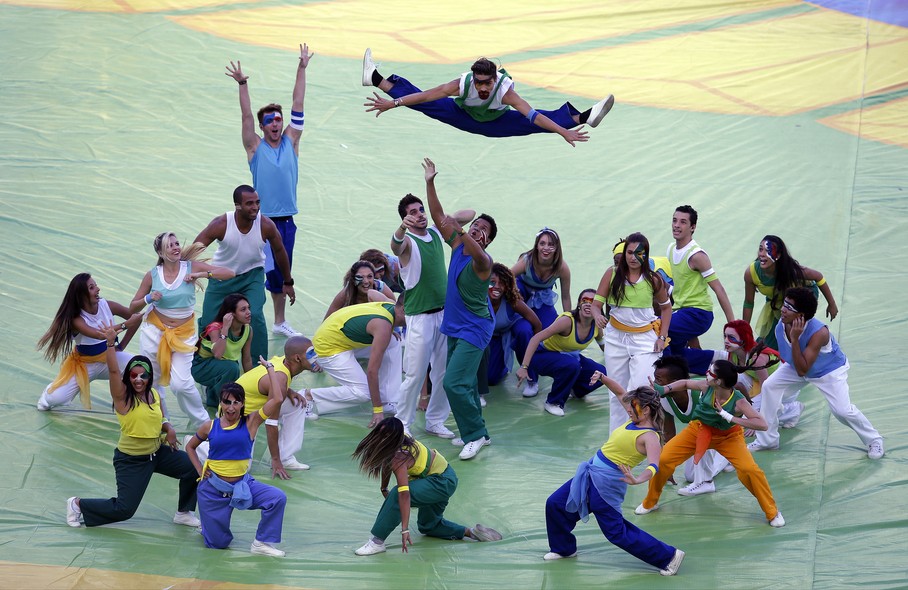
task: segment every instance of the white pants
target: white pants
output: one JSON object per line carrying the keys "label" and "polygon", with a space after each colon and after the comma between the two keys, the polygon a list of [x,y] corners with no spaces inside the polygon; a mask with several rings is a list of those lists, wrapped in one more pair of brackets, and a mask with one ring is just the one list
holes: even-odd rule
{"label": "white pants", "polygon": [[695,485],[708,481],[712,481],[716,475],[723,471],[725,467],[731,463],[714,449],[708,449],[696,466],[693,462],[693,457],[689,458],[684,464],[684,473],[685,479]]}
{"label": "white pants", "polygon": [[[193,430],[197,430],[201,425],[211,418],[205,408],[191,372],[193,352],[173,352],[171,356],[170,388],[177,398],[178,403],[183,412],[189,419]],[[165,415],[169,417],[166,404],[164,389],[158,383],[161,371],[157,356],[159,345],[164,332],[147,322],[143,322],[140,333],[140,352],[151,360],[155,379],[155,387],[158,391]],[[187,345],[194,346],[198,339],[195,333],[184,341]]]}
{"label": "white pants", "polygon": [[[399,403],[399,394],[403,378],[403,345],[393,334],[383,356],[378,376],[380,385],[381,400],[383,404],[391,404],[395,405]],[[354,350],[354,354],[357,359],[368,360],[371,354],[371,346]]]}
{"label": "white pants", "polygon": [[[70,404],[79,394],[79,389],[74,375],[70,380],[56,388],[52,393],[48,391],[50,384],[45,388],[39,399],[38,406],[44,409],[51,409],[55,407]],[[88,376],[89,382],[102,379],[107,380],[109,376],[107,362],[84,363]],[[116,354],[121,375],[133,355],[119,350]]]}
{"label": "white pants", "polygon": [[431,314],[406,315],[407,326],[405,350],[405,360],[406,376],[401,386],[396,416],[402,421],[408,431],[414,422],[419,397],[425,380],[428,367],[431,363],[431,374],[432,392],[426,412],[426,427],[430,428],[443,424],[450,414],[450,407],[443,385],[447,356],[447,337],[439,331],[444,315],[443,311]]}
{"label": "white pants", "polygon": [[[319,363],[326,372],[341,385],[333,387],[310,389],[312,397],[316,404],[319,414],[328,414],[371,401],[367,377],[366,373],[360,365],[353,351],[345,351],[335,355],[324,357],[319,357]],[[394,395],[386,395],[388,385],[381,380],[382,373],[380,369],[379,374],[379,387],[382,400],[389,399],[396,399],[396,389]],[[382,364],[388,357],[388,351],[386,351]],[[401,352],[398,346],[397,353]]]}
{"label": "white pants", "polygon": [[[632,333],[619,330],[609,324],[605,331],[605,342],[604,363],[608,376],[616,381],[628,391],[643,386],[649,386],[649,380],[654,374],[653,364],[662,354],[654,351],[654,346],[658,335],[652,330],[641,333]],[[610,394],[610,408],[609,431],[613,431],[629,419],[627,412],[614,394]]]}
{"label": "white pants", "polygon": [[882,437],[857,407],[851,403],[847,381],[848,362],[843,366],[819,378],[800,377],[790,364],[785,364],[780,367],[763,383],[761,395],[762,413],[768,425],[767,431],[756,432],[756,442],[763,447],[776,448],[780,445],[779,428],[779,417],[783,404],[793,402],[801,388],[808,384],[813,384],[823,394],[832,413],[838,421],[854,430],[865,446]]}

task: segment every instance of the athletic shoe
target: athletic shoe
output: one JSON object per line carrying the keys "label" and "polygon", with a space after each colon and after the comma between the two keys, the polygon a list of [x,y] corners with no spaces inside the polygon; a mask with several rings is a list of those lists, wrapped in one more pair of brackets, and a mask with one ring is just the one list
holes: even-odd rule
{"label": "athletic shoe", "polygon": [[309,470],[310,466],[306,464],[300,462],[294,457],[296,456],[292,456],[288,459],[282,460],[282,464],[285,470],[302,471]]}
{"label": "athletic shoe", "polygon": [[592,107],[590,115],[587,121],[588,125],[593,128],[597,127],[602,120],[609,112],[614,104],[614,96],[610,94],[601,101]]}
{"label": "athletic shoe", "polygon": [[778,514],[769,522],[770,527],[779,528],[784,527],[786,523],[783,517],[781,512],[776,513]]}
{"label": "athletic shoe", "polygon": [[359,549],[355,550],[355,554],[359,556],[366,556],[378,554],[386,551],[386,547],[384,543],[376,543],[371,537],[370,540]]}
{"label": "athletic shoe", "polygon": [[660,574],[664,576],[671,576],[677,574],[686,553],[680,549],[676,549],[675,554],[665,569],[660,570]]}
{"label": "athletic shoe", "polygon": [[308,400],[307,398],[306,403],[304,410],[304,419],[313,421],[319,419],[319,415],[317,413],[315,408],[315,404],[313,400]]}
{"label": "athletic shoe", "polygon": [[713,481],[706,481],[698,484],[691,484],[682,488],[678,489],[678,494],[684,496],[694,496],[704,494],[713,493],[717,490]]}
{"label": "athletic shoe", "polygon": [[372,73],[377,70],[377,66],[374,62],[372,58],[371,48],[366,48],[363,59],[363,67],[362,86],[369,87],[373,86],[372,77]]}
{"label": "athletic shoe", "polygon": [[45,394],[43,392],[37,402],[36,406],[37,410],[42,411],[48,411],[51,409],[49,404],[47,403]]}
{"label": "athletic shoe", "polygon": [[71,497],[67,499],[66,510],[66,519],[68,526],[77,528],[81,527],[81,511],[75,501],[77,497]]}
{"label": "athletic shoe", "polygon": [[723,468],[723,472],[727,472],[728,473],[733,472],[736,470],[734,466],[730,463],[729,463]]}
{"label": "athletic shoe", "polygon": [[173,518],[173,522],[176,524],[193,527],[196,528],[201,526],[200,520],[191,512],[176,512]]}
{"label": "athletic shoe", "polygon": [[577,556],[577,551],[569,555],[562,555],[558,553],[552,552],[547,552],[543,557],[543,559],[548,561],[569,558],[573,558]]}
{"label": "athletic shoe", "polygon": [[472,531],[474,537],[477,541],[484,542],[500,541],[502,539],[502,535],[496,530],[486,527],[481,524],[476,524]]}
{"label": "athletic shoe", "polygon": [[525,385],[522,393],[523,397],[528,398],[535,397],[538,393],[538,381],[530,381],[528,380]]}
{"label": "athletic shoe", "polygon": [[757,452],[767,450],[778,450],[779,446],[771,447],[762,445],[755,440],[747,445],[747,449],[752,452]]}
{"label": "athletic shoe", "polygon": [[272,330],[273,333],[284,336],[288,338],[301,335],[301,334],[291,327],[288,322],[284,321],[283,323],[279,324],[274,324]]}
{"label": "athletic shoe", "polygon": [[634,513],[637,515],[644,515],[659,509],[659,505],[657,504],[651,508],[648,509],[644,507],[642,503],[637,507],[635,508]]}
{"label": "athletic shoe", "polygon": [[443,424],[438,424],[431,427],[427,425],[425,429],[426,433],[435,436],[445,439],[455,439],[455,433],[449,429]]}
{"label": "athletic shoe", "polygon": [[800,420],[801,415],[805,409],[805,405],[799,401],[797,401],[793,404],[798,407],[797,416],[790,420],[781,423],[780,426],[787,429],[795,428],[798,424]]}
{"label": "athletic shoe", "polygon": [[563,408],[557,405],[546,402],[544,405],[544,410],[550,414],[561,417],[565,415]]}
{"label": "athletic shoe", "polygon": [[487,406],[486,395],[481,393],[480,398],[480,404],[481,408],[485,408]]}
{"label": "athletic shoe", "polygon": [[256,539],[252,542],[250,550],[253,555],[261,555],[273,557],[285,557],[285,552],[270,545],[270,544],[262,542]]}
{"label": "athletic shoe", "polygon": [[465,445],[464,441],[459,436],[451,440],[453,446],[458,447],[464,447]]}
{"label": "athletic shoe", "polygon": [[486,437],[479,438],[480,439],[466,443],[458,458],[462,460],[469,460],[476,456],[483,446],[492,444],[490,438]]}
{"label": "athletic shoe", "polygon": [[878,439],[871,442],[868,448],[868,458],[872,460],[879,460],[884,456],[885,452],[882,439]]}
{"label": "athletic shoe", "polygon": [[396,414],[397,410],[397,402],[388,402],[383,404],[383,413],[392,414]]}

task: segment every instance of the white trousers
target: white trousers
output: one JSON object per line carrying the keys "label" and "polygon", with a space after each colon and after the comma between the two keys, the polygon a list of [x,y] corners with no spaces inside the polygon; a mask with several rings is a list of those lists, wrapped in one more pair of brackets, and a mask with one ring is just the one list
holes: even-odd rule
{"label": "white trousers", "polygon": [[405,427],[409,430],[414,421],[419,398],[426,376],[427,369],[431,363],[431,375],[432,393],[426,411],[426,427],[431,428],[443,424],[450,414],[450,407],[443,385],[447,356],[447,337],[439,331],[444,315],[443,311],[431,314],[406,315],[407,328],[404,354],[406,375],[401,386],[396,416],[402,421]]}
{"label": "white trousers", "polygon": [[[392,335],[383,357],[378,376],[380,385],[381,400],[383,404],[391,404],[395,405],[399,403],[399,394],[403,378],[403,347],[402,342]],[[367,361],[371,353],[371,346],[354,350],[354,354],[357,359],[363,359]]]}
{"label": "white trousers", "polygon": [[[662,354],[654,351],[654,346],[658,335],[653,331],[638,333],[625,332],[608,325],[605,331],[605,342],[604,363],[608,376],[616,381],[628,391],[643,386],[649,386],[649,380],[654,374],[653,364]],[[615,395],[610,393],[610,407],[609,430],[613,431],[629,419],[629,415]]]}
{"label": "white trousers", "polygon": [[[333,387],[318,388],[310,390],[319,414],[328,414],[371,401],[366,373],[359,363],[353,351],[345,351],[338,354],[319,358],[319,365],[340,385]],[[398,362],[396,371],[379,371],[379,388],[382,401],[387,404],[387,400],[396,400],[401,378],[401,361]],[[401,349],[399,343],[393,347],[390,343],[381,362],[383,366],[387,360],[394,365],[394,358],[401,359]],[[398,384],[394,390],[394,382]],[[397,340],[392,337],[392,342]]]}
{"label": "white trousers", "polygon": [[[191,372],[193,353],[174,352],[171,356],[170,388],[177,398],[178,403],[183,412],[189,419],[193,431],[197,430],[201,425],[211,418],[205,408]],[[158,391],[165,415],[169,417],[166,404],[164,389],[158,383],[161,371],[157,356],[159,345],[164,332],[147,322],[143,322],[140,333],[140,352],[151,360],[155,379],[155,387]],[[184,341],[187,345],[193,346],[197,343],[198,335],[194,334]]]}
{"label": "white trousers", "polygon": [[779,418],[783,403],[791,403],[797,396],[802,387],[811,383],[823,394],[834,417],[840,422],[854,430],[865,446],[882,437],[858,408],[851,403],[847,378],[849,363],[843,366],[819,378],[800,377],[790,364],[785,364],[780,367],[763,383],[761,395],[761,412],[767,421],[768,430],[756,432],[756,442],[762,446],[772,448],[778,447],[780,442],[779,431]]}
{"label": "white trousers", "polygon": [[[79,394],[79,389],[74,375],[70,380],[56,388],[52,393],[48,391],[50,384],[45,388],[38,401],[38,406],[44,409],[51,409],[55,407],[70,404]],[[98,362],[94,363],[85,363],[86,370],[88,375],[89,382],[102,379],[107,380],[109,376],[108,368],[106,362]],[[116,352],[120,373],[122,372],[133,355],[123,351]],[[103,389],[107,391],[107,383]]]}

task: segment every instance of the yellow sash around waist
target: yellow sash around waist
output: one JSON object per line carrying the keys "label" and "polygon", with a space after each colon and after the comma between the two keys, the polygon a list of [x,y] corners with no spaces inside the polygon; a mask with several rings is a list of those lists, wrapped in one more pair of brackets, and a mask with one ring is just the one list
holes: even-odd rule
{"label": "yellow sash around waist", "polygon": [[171,355],[176,352],[192,353],[196,350],[195,346],[186,344],[185,341],[194,335],[196,329],[194,315],[181,325],[175,328],[164,325],[156,313],[152,312],[145,317],[148,323],[162,331],[162,335],[157,352],[157,358],[161,373],[158,377],[158,384],[165,386],[169,385],[171,364]]}
{"label": "yellow sash around waist", "polygon": [[81,355],[77,350],[73,350],[62,362],[58,376],[48,388],[48,392],[50,393],[74,377],[80,392],[80,401],[85,409],[91,409],[90,390],[90,382],[88,376],[86,365],[88,363],[106,363],[106,352],[95,355]]}
{"label": "yellow sash around waist", "polygon": [[661,329],[661,318],[658,318],[649,324],[639,327],[633,327],[625,325],[613,317],[610,317],[609,322],[613,327],[621,331],[632,333],[644,333],[652,330],[658,334]]}

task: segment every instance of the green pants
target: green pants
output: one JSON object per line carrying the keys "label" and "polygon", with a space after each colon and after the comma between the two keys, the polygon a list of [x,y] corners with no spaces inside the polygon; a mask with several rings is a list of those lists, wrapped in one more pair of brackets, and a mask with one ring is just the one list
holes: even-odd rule
{"label": "green pants", "polygon": [[251,357],[254,363],[258,362],[259,356],[268,359],[268,333],[263,311],[266,300],[264,282],[264,269],[259,267],[225,281],[209,280],[204,298],[202,314],[199,320],[199,334],[203,333],[205,327],[212,321],[226,296],[233,293],[239,293],[245,296],[249,303],[252,316],[251,322],[252,334],[252,339],[250,347]]}
{"label": "green pants", "polygon": [[[446,539],[462,539],[465,534],[465,527],[444,519],[443,514],[446,507],[457,486],[457,477],[452,467],[448,466],[443,473],[409,481],[410,507],[418,509],[417,526],[420,533],[429,536]],[[389,492],[381,508],[371,531],[375,538],[385,540],[401,522],[398,491],[396,485]]]}
{"label": "green pants", "polygon": [[460,338],[448,337],[447,365],[443,383],[446,394],[461,437],[465,444],[489,436],[481,409],[477,375],[484,351]]}
{"label": "green pants", "polygon": [[194,380],[198,383],[206,387],[206,405],[213,407],[219,407],[221,387],[226,383],[234,382],[238,379],[241,373],[239,362],[233,360],[210,358],[202,358],[197,352],[193,359],[191,372]]}

